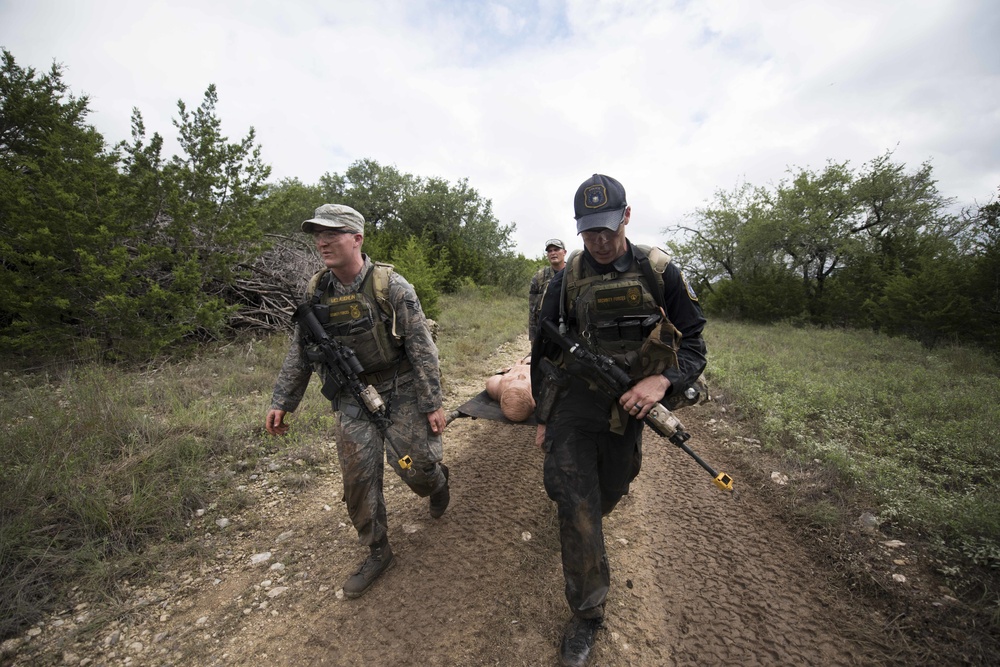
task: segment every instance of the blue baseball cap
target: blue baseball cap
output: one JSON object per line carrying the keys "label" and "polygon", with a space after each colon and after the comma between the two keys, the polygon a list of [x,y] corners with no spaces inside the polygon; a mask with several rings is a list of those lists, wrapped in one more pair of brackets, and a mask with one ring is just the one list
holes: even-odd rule
{"label": "blue baseball cap", "polygon": [[589,230],[605,228],[613,231],[617,230],[623,220],[627,205],[625,189],[618,180],[605,175],[596,174],[582,183],[577,190],[574,200],[575,215],[578,233]]}

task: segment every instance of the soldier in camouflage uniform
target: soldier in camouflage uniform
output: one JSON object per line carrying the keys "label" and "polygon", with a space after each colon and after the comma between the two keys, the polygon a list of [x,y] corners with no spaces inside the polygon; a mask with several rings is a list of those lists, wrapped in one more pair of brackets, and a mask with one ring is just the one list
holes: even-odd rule
{"label": "soldier in camouflage uniform", "polygon": [[538,315],[546,288],[555,273],[562,270],[565,266],[566,248],[561,240],[553,238],[546,242],[545,249],[549,265],[541,267],[534,275],[529,286],[529,341],[533,341],[536,337],[538,325]]}
{"label": "soldier in camouflage uniform", "polygon": [[[342,391],[331,401],[338,417],[335,434],[348,512],[362,544],[370,548],[370,554],[343,586],[346,597],[358,598],[395,560],[387,538],[387,519],[383,488],[384,462],[387,458],[394,471],[418,496],[430,498],[430,515],[441,518],[450,501],[448,469],[443,463],[442,431],[447,427],[442,398],[437,348],[413,287],[388,265],[377,264],[361,252],[365,219],[349,206],[326,204],[316,209],[315,217],[302,223],[302,231],[312,234],[326,267],[313,278],[307,298],[329,318],[323,328],[354,351],[365,372],[359,375],[363,385],[372,384],[387,404],[392,425],[384,439],[353,397]],[[328,379],[322,364],[313,365],[308,358],[309,346],[303,342],[298,326],[277,380],[264,426],[271,435],[284,435],[289,429],[283,418],[298,407],[315,369],[325,383]]]}
{"label": "soldier in camouflage uniform", "polygon": [[664,251],[631,243],[624,234],[631,214],[622,185],[613,178],[596,174],[579,186],[574,201],[578,232],[584,242],[584,252],[574,252],[548,285],[539,320],[540,326],[548,320],[561,325],[590,351],[614,358],[636,383],[620,397],[610,396],[573,371],[573,362],[541,327],[532,349],[532,391],[538,405],[536,443],[544,449],[543,479],[546,492],[557,505],[566,599],[574,615],[564,631],[560,649],[561,665],[578,667],[587,663],[597,630],[602,626],[605,602],[610,586],[610,571],[601,519],[613,510],[641,469],[643,419],[653,405],[674,394],[681,394],[697,379],[707,363],[702,333],[705,322],[695,294]]}

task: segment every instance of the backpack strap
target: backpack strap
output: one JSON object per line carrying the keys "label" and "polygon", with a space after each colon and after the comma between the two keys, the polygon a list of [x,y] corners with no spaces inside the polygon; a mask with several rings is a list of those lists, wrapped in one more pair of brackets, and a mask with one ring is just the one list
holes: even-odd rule
{"label": "backpack strap", "polygon": [[371,274],[376,302],[384,314],[392,320],[390,333],[397,341],[400,337],[396,330],[397,319],[395,310],[389,300],[389,289],[390,281],[394,268],[393,264],[375,262]]}
{"label": "backpack strap", "polygon": [[643,245],[633,245],[633,253],[645,278],[646,278],[654,292],[654,299],[666,318],[666,310],[663,292],[664,287],[663,276],[666,267],[671,261],[671,256],[660,248]]}
{"label": "backpack strap", "polygon": [[568,328],[566,321],[566,310],[567,288],[568,284],[571,280],[575,282],[580,274],[580,264],[582,260],[582,252],[578,249],[574,249],[568,257],[564,271],[561,287],[559,313],[559,330],[561,334],[566,335]]}

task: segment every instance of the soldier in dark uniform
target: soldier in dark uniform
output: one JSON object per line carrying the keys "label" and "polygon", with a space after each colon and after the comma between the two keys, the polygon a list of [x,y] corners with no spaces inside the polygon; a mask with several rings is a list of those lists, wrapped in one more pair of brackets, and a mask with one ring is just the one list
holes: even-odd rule
{"label": "soldier in dark uniform", "polygon": [[[348,512],[362,544],[370,548],[370,554],[343,586],[345,596],[359,598],[395,559],[387,538],[387,518],[383,489],[384,460],[418,496],[429,497],[431,517],[442,517],[450,501],[448,469],[443,463],[442,431],[447,427],[442,398],[437,348],[413,287],[388,265],[374,263],[361,251],[364,235],[364,218],[349,206],[326,204],[316,209],[315,217],[302,223],[302,231],[312,234],[326,268],[313,276],[307,296],[317,309],[323,309],[326,332],[352,349],[365,372],[359,376],[363,384],[372,384],[387,404],[392,425],[385,439],[351,395],[341,391],[332,401],[338,418],[335,434]],[[271,435],[283,435],[289,430],[284,417],[298,407],[314,369],[326,383],[325,368],[309,361],[309,345],[303,342],[298,326],[277,380],[265,426]]]}
{"label": "soldier in dark uniform", "polygon": [[529,341],[534,341],[537,334],[538,316],[546,289],[551,279],[555,273],[562,270],[565,266],[566,248],[561,240],[553,238],[546,241],[545,250],[549,265],[541,267],[533,276],[529,287]]}
{"label": "soldier in dark uniform", "polygon": [[[596,632],[601,628],[611,578],[601,519],[612,511],[640,470],[643,418],[654,404],[675,393],[681,393],[699,377],[706,364],[706,349],[701,335],[705,321],[695,295],[681,273],[662,250],[632,244],[625,236],[631,213],[622,184],[612,178],[597,173],[578,187],[574,202],[578,231],[585,245],[582,253],[573,252],[565,267],[549,284],[539,319],[560,323],[593,351],[614,358],[636,383],[616,401],[574,373],[571,363],[541,329],[532,347],[532,390],[539,408],[536,441],[544,450],[544,483],[548,496],[557,504],[566,598],[573,614],[561,640],[560,657],[562,665],[586,665]],[[544,357],[563,369],[563,389],[543,375],[540,364]]]}

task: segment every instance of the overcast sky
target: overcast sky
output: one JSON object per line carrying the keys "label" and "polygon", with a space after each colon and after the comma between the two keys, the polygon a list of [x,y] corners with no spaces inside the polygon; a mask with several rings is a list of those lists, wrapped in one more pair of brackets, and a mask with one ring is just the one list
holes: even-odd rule
{"label": "overcast sky", "polygon": [[779,0],[528,0],[215,1],[0,0],[0,45],[11,51],[20,65],[46,71],[53,61],[62,63],[72,92],[91,96],[91,122],[111,144],[128,138],[132,107],[141,110],[148,130],[173,139],[177,100],[197,107],[209,83],[217,85],[224,134],[236,141],[253,125],[274,179],[297,177],[307,184],[367,157],[416,176],[468,181],[492,206],[502,224],[515,223],[517,249],[530,257],[541,257],[545,239],[561,236],[570,248],[579,247],[571,202],[578,184],[597,171],[624,183],[633,212],[628,236],[634,241],[663,244],[663,230],[725,190],[744,182],[773,187],[792,166],[821,170],[828,161],[848,161],[856,168],[889,150],[912,170],[929,159],[942,194],[965,204],[988,201],[1000,185],[1000,3],[996,0],[843,0],[786,2]]}

